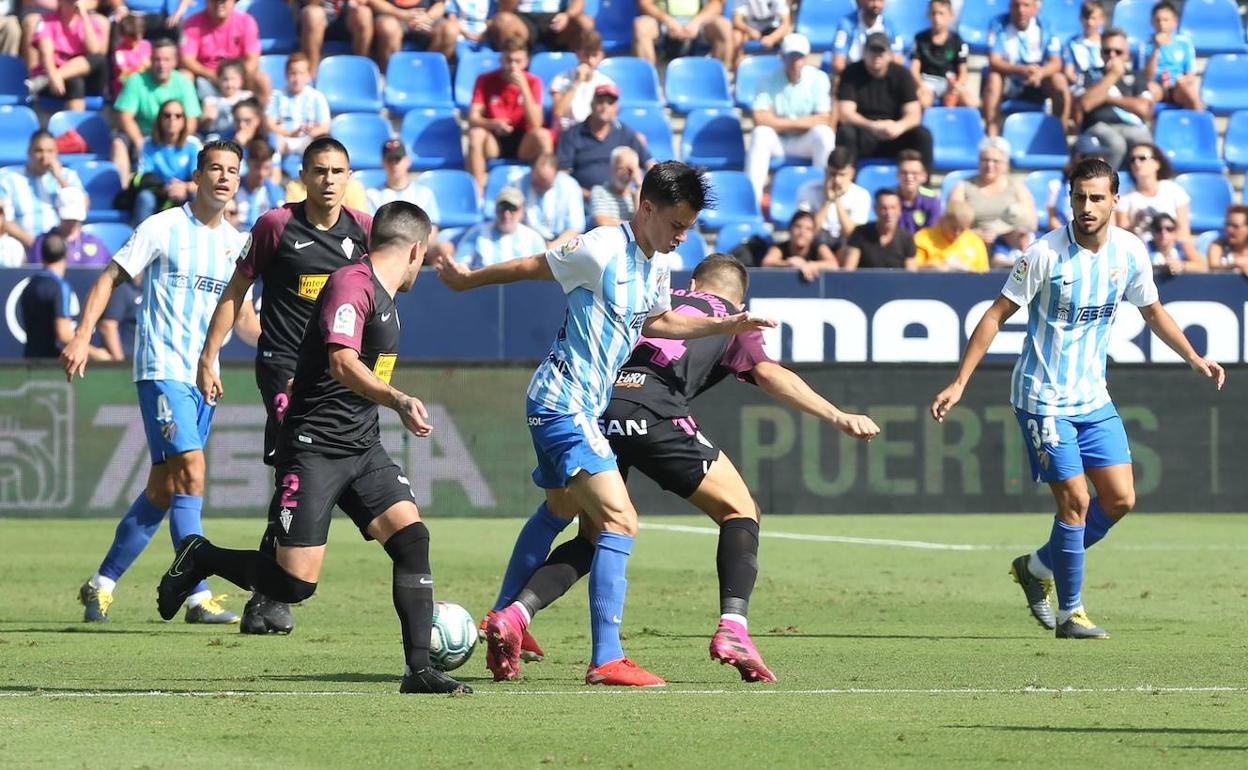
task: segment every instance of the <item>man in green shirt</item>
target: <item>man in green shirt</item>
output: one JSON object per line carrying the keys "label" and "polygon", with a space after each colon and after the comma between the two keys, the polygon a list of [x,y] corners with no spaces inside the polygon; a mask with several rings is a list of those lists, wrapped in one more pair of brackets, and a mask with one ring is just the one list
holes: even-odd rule
{"label": "man in green shirt", "polygon": [[141,153],[146,137],[151,135],[161,105],[170,100],[177,100],[182,104],[188,120],[188,133],[194,133],[197,127],[197,119],[202,113],[200,103],[193,83],[183,74],[177,70],[178,50],[175,42],[167,38],[154,41],[149,68],[128,78],[113,106],[118,116],[119,130],[114,138],[112,156],[124,182],[129,182],[133,165]]}

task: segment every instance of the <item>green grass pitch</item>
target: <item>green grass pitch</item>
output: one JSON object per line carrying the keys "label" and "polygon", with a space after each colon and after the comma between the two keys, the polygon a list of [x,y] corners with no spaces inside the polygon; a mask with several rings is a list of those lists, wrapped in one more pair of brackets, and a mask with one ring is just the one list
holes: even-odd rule
{"label": "green grass pitch", "polygon": [[[546,662],[526,665],[521,683],[494,684],[487,678],[482,645],[459,673],[478,689],[468,697],[398,696],[399,628],[391,607],[389,560],[338,517],[318,594],[296,610],[296,631],[288,638],[241,637],[236,630],[161,623],[155,612],[155,583],[172,555],[164,531],[120,584],[108,626],[83,625],[75,591],[99,563],[116,523],[110,520],[0,520],[0,764],[7,768],[434,768],[1039,767],[1057,765],[1137,768],[1245,767],[1248,754],[1248,515],[1137,515],[1130,518],[1090,553],[1084,596],[1092,618],[1114,635],[1105,642],[1057,641],[1032,621],[1007,573],[1010,559],[1047,537],[1049,516],[773,516],[764,520],[758,584],[751,610],[751,632],[780,683],[748,686],[706,656],[717,613],[713,531],[696,517],[650,518],[630,561],[625,651],[669,680],[666,690],[624,691],[583,686],[589,639],[584,584],[538,617],[532,630],[549,654]],[[432,519],[437,597],[463,604],[478,618],[491,601],[520,520]],[[207,533],[221,544],[248,548],[261,532],[259,521],[209,519]],[[219,579],[213,589],[232,593],[226,604],[239,611],[245,597]]]}

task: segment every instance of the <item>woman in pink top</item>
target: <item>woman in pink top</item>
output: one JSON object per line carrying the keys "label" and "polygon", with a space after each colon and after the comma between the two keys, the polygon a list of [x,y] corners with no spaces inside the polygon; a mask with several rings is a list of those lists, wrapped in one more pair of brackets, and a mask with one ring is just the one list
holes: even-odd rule
{"label": "woman in pink top", "polygon": [[107,57],[109,26],[105,17],[87,10],[85,0],[58,0],[56,13],[44,16],[36,26],[32,40],[39,52],[39,63],[27,85],[32,94],[46,90],[51,95],[65,100],[65,110],[84,110],[86,95],[104,96],[108,81]]}

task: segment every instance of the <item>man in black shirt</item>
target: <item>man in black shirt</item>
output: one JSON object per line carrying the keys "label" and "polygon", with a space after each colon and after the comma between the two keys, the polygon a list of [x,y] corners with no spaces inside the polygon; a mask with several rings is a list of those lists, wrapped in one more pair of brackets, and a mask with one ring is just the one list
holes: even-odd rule
{"label": "man in black shirt", "polygon": [[[736,467],[701,430],[688,402],[729,376],[756,385],[782,403],[821,418],[847,434],[870,442],[880,430],[868,416],[843,412],[813,391],[798,375],[770,359],[764,351],[761,332],[753,331],[738,335],[679,340],[642,338],[617,376],[612,399],[601,419],[602,429],[618,459],[620,471],[626,475],[633,466],[667,490],[681,496],[711,517],[721,527],[717,555],[721,617],[709,647],[712,659],[735,666],[746,682],[776,682],[748,635],[746,615],[757,574],[758,508]],[[694,271],[690,291],[672,291],[672,307],[675,312],[702,317],[725,317],[739,312],[748,287],[748,274],[736,259],[723,253],[708,256]],[[590,570],[596,533],[585,530],[556,548],[513,599],[531,616],[557,599]]]}
{"label": "man in black shirt", "polygon": [[[197,384],[210,404],[224,396],[224,388],[213,364],[255,279],[263,279],[261,329],[255,364],[256,380],[267,415],[264,442],[264,462],[271,465],[276,451],[278,427],[288,406],[288,386],[294,374],[299,345],[320,291],[334,271],[366,254],[372,216],[341,205],[350,179],[350,160],[346,148],[334,138],[322,137],[311,142],[304,152],[300,178],[308,191],[307,199],[263,213],[252,229],[251,240],[215,310],[198,364]],[[288,607],[254,595],[247,603],[240,626],[241,633],[289,633],[294,625]]]}
{"label": "man in black shirt", "polygon": [[902,66],[892,61],[888,36],[877,32],[867,38],[863,60],[849,65],[842,75],[837,87],[839,126],[837,132],[837,146],[851,148],[859,158],[877,157],[892,158],[902,149],[913,149],[919,151],[926,166],[930,168],[932,163],[932,138],[928,129],[920,124],[922,113],[913,76]]}
{"label": "man in black shirt", "polygon": [[912,234],[899,228],[901,213],[901,200],[898,191],[886,187],[875,193],[875,206],[876,220],[857,227],[847,242],[841,268],[846,270],[863,269],[914,269],[915,246]]}
{"label": "man in black shirt", "polygon": [[471,692],[469,688],[431,667],[429,659],[433,606],[433,580],[429,564],[429,531],[421,519],[407,478],[381,445],[377,405],[393,408],[411,434],[424,438],[433,432],[422,402],[388,384],[396,364],[400,327],[394,295],[412,288],[424,260],[431,223],[424,211],[412,204],[397,200],[378,209],[372,228],[369,257],[337,270],[322,288],[300,346],[290,404],[281,430],[275,462],[277,485],[269,507],[269,530],[277,541],[275,554],[217,548],[198,534],[185,539],[158,588],[158,610],[168,620],[202,576],[217,574],[239,585],[286,603],[305,600],[314,594],[322,565],[332,509],[337,504],[367,538],[379,541],[393,561],[393,601],[400,620],[406,669],[399,691],[406,693]]}

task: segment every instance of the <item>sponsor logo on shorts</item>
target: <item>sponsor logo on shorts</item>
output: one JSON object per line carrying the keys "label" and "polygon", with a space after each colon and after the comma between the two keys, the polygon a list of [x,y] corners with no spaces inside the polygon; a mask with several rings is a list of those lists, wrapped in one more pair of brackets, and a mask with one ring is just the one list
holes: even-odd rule
{"label": "sponsor logo on shorts", "polygon": [[539,427],[544,424],[543,417],[529,416],[527,420],[528,425],[532,427]]}
{"label": "sponsor logo on shorts", "polygon": [[299,276],[298,285],[298,292],[301,297],[310,300],[315,301],[329,278],[329,274],[308,274]]}
{"label": "sponsor logo on shorts", "polygon": [[639,388],[643,386],[647,377],[647,373],[621,371],[618,375],[615,383],[615,387],[620,388]]}
{"label": "sponsor logo on shorts", "polygon": [[647,420],[632,420],[634,419],[620,420],[613,419],[603,421],[603,426],[605,435],[610,436],[614,435],[622,436],[647,435],[649,427]]}
{"label": "sponsor logo on shorts", "polygon": [[393,353],[379,354],[373,368],[373,373],[384,382],[389,384],[391,380],[395,367],[397,359],[397,354]]}
{"label": "sponsor logo on shorts", "polygon": [[307,436],[300,434],[297,436],[297,440],[302,443],[309,444],[313,444],[313,439]]}

